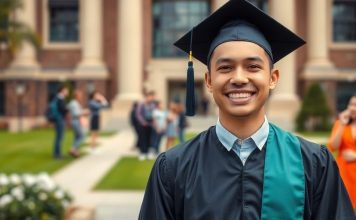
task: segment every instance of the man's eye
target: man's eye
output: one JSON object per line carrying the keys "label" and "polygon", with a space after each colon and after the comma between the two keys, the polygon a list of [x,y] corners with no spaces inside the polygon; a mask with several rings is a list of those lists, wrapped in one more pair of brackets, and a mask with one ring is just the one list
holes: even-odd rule
{"label": "man's eye", "polygon": [[253,70],[257,70],[261,69],[261,66],[254,64],[252,64],[248,66],[248,68]]}
{"label": "man's eye", "polygon": [[218,70],[223,72],[230,71],[232,69],[231,66],[220,66],[218,69]]}

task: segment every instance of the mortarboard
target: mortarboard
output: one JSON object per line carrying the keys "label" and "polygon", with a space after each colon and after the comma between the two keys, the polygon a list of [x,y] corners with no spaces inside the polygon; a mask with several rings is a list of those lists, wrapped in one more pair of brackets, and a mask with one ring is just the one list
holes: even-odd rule
{"label": "mortarboard", "polygon": [[[230,41],[247,41],[255,43],[265,50],[271,59],[273,63],[275,63],[305,43],[305,41],[268,15],[250,3],[245,0],[231,0],[217,10],[174,43],[175,46],[188,53],[209,67],[210,57],[215,48],[222,43]],[[188,65],[187,98],[186,104],[187,110],[187,115],[194,115],[194,82],[192,66],[193,66],[191,58]]]}

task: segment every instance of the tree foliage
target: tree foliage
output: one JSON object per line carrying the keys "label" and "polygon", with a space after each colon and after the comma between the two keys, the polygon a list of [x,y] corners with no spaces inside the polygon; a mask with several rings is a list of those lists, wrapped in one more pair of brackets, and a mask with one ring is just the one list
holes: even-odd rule
{"label": "tree foliage", "polygon": [[327,104],[326,97],[321,87],[318,83],[313,83],[309,88],[304,98],[302,103],[302,107],[297,117],[297,130],[300,131],[310,130],[313,131],[325,131],[330,129],[330,110]]}
{"label": "tree foliage", "polygon": [[29,27],[25,24],[15,20],[14,15],[15,11],[23,9],[23,4],[22,0],[0,0],[0,45],[6,45],[6,48],[9,49],[12,54],[15,54],[22,47],[22,43],[26,41],[32,44],[38,50],[40,46],[40,40],[38,35]]}

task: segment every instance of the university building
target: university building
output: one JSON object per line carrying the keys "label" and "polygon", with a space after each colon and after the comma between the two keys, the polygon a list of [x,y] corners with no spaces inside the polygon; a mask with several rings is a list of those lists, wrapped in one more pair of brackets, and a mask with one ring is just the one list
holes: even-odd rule
{"label": "university building", "polygon": [[[65,82],[83,91],[88,94],[95,90],[103,92],[110,102],[110,109],[104,112],[103,124],[112,122],[114,118],[123,118],[127,117],[133,101],[140,99],[144,90],[155,90],[158,98],[165,104],[174,98],[180,97],[184,102],[187,55],[172,46],[174,42],[196,24],[227,1],[225,0],[25,0],[23,9],[15,12],[11,18],[27,24],[42,38],[41,50],[36,50],[26,42],[14,58],[8,51],[6,43],[2,42],[0,46],[0,126],[13,130],[30,128],[39,126],[45,122],[44,113],[49,101],[61,83]],[[293,129],[295,116],[300,106],[303,95],[310,82],[319,81],[328,97],[328,102],[334,114],[344,108],[348,97],[356,91],[356,0],[249,0],[253,3],[305,39],[307,44],[277,63],[281,73],[280,83],[268,102],[268,113],[269,119],[287,129]],[[204,83],[204,74],[208,69],[196,60],[195,69],[197,104],[208,95]]]}

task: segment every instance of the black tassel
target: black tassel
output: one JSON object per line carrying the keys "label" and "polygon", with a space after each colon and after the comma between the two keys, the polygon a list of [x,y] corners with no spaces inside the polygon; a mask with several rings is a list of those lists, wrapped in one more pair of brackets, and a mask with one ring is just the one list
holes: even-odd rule
{"label": "black tassel", "polygon": [[195,98],[194,73],[193,62],[190,60],[188,63],[187,75],[186,92],[186,115],[189,116],[194,116],[195,114]]}
{"label": "black tassel", "polygon": [[186,115],[189,116],[194,116],[195,114],[195,90],[194,75],[194,71],[192,57],[193,36],[193,32],[194,28],[191,30],[190,43],[189,59],[187,73],[186,93]]}

